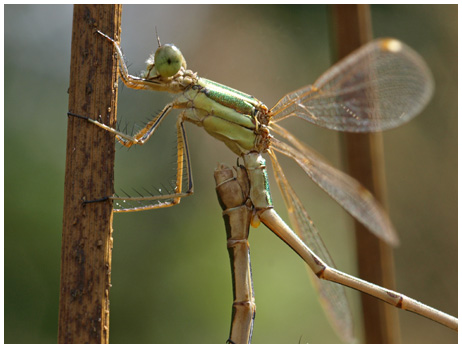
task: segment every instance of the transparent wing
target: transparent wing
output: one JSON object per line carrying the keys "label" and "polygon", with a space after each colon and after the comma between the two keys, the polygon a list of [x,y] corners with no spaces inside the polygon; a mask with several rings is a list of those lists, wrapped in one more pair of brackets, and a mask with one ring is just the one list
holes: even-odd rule
{"label": "transparent wing", "polygon": [[[275,155],[272,151],[269,151],[276,180],[284,199],[289,215],[292,227],[296,233],[307,246],[328,265],[335,268],[334,264],[316,228],[284,175]],[[310,270],[311,278],[320,295],[321,303],[327,316],[341,338],[346,342],[352,342],[354,338],[353,329],[353,321],[352,316],[345,293],[344,287],[338,284],[318,279]]]}
{"label": "transparent wing", "polygon": [[274,138],[272,139],[271,148],[295,160],[300,167],[306,172],[309,177],[333,198],[348,212],[379,238],[392,245],[398,245],[398,238],[393,226],[386,212],[380,204],[369,191],[356,180],[327,163],[323,158],[298,140],[282,127],[273,124],[272,129],[274,133],[283,137],[292,144],[295,148],[284,143]]}
{"label": "transparent wing", "polygon": [[422,110],[430,99],[433,92],[433,78],[426,64],[419,54],[403,43],[395,39],[377,39],[363,46],[349,55],[326,71],[313,85],[307,86],[286,95],[271,109],[272,117],[271,122],[278,122],[287,117],[296,116],[320,126],[335,130],[351,132],[369,132],[385,130],[396,127],[410,120]]}

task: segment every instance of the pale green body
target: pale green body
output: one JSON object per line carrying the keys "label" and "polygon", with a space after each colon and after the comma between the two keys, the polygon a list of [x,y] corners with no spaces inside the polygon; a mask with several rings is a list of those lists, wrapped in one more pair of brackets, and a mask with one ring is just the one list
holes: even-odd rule
{"label": "pale green body", "polygon": [[260,123],[257,117],[258,113],[267,113],[267,107],[254,97],[231,88],[203,78],[198,78],[198,82],[189,88],[176,100],[181,103],[185,103],[187,107],[183,113],[188,121],[204,128],[209,134],[225,143],[233,152],[240,156],[256,149],[258,140]]}
{"label": "pale green body", "polygon": [[266,115],[268,110],[266,106],[257,99],[252,96],[215,82],[199,77],[197,83],[186,90],[177,100],[188,105],[183,113],[187,120],[204,128],[209,134],[225,143],[232,151],[243,158],[251,183],[250,197],[255,207],[263,209],[273,207],[269,188],[265,161],[258,148],[261,125],[258,116],[262,114]]}

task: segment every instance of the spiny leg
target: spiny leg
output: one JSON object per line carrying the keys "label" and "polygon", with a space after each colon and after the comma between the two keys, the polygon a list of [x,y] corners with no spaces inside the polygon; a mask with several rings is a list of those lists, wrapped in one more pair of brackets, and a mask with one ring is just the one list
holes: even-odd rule
{"label": "spiny leg", "polygon": [[[188,196],[193,193],[193,184],[189,152],[184,125],[183,113],[179,117],[176,125],[177,129],[177,166],[176,185],[173,193],[162,195],[156,195],[137,197],[129,197],[131,196],[122,197],[114,196],[85,201],[85,203],[101,202],[110,199],[116,201],[122,201],[137,202],[141,205],[124,208],[115,208],[114,212],[127,212],[147,210],[173,206],[179,203],[182,197]],[[69,112],[67,115],[84,119],[109,132],[115,135],[118,141],[123,145],[127,147],[134,145],[143,145],[152,135],[165,117],[174,107],[174,102],[166,105],[160,113],[142,129],[133,136],[127,135],[88,117]],[[188,188],[186,192],[182,192],[184,167],[186,161],[186,170],[188,184]],[[149,201],[157,201],[150,205]],[[142,204],[143,201],[149,204]],[[116,205],[121,206],[117,202]]]}
{"label": "spiny leg", "polygon": [[161,112],[157,115],[150,121],[139,131],[134,135],[129,135],[119,131],[102,123],[98,121],[85,116],[79,115],[74,113],[68,112],[68,115],[84,119],[109,132],[115,135],[117,140],[124,146],[129,148],[133,145],[143,145],[152,135],[168,113],[174,108],[175,104],[174,102],[166,105]]}
{"label": "spiny leg", "polygon": [[[169,207],[180,203],[181,198],[191,195],[193,192],[193,183],[190,159],[189,150],[184,125],[183,113],[182,115],[181,113],[176,124],[177,130],[177,164],[176,185],[173,193],[169,194],[137,197],[111,197],[112,200],[116,201],[133,202],[140,204],[137,206],[123,207],[117,202],[115,204],[114,212],[128,212],[139,211]],[[184,166],[186,163],[186,172],[188,185],[187,187],[187,191],[183,192],[183,184]],[[143,202],[147,202],[147,204],[143,204]],[[116,207],[120,205],[120,209]]]}

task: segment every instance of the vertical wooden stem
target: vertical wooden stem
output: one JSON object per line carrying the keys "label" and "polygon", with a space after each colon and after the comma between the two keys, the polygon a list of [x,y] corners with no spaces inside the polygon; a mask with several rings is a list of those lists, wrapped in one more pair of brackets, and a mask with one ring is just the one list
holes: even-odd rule
{"label": "vertical wooden stem", "polygon": [[[345,148],[344,157],[347,163],[347,171],[373,193],[384,206],[386,204],[384,163],[382,133],[367,134],[345,133],[342,139]],[[385,287],[391,289],[395,288],[393,255],[391,247],[376,238],[361,224],[355,221],[357,253],[359,272],[360,278]],[[332,5],[332,12],[334,44],[336,52],[336,60],[341,59],[357,48],[364,44],[372,38],[372,30],[369,5]],[[400,337],[399,330],[398,315],[395,309],[380,301],[365,294],[361,294],[365,335],[365,343],[397,343]]]}
{"label": "vertical wooden stem", "polygon": [[[83,205],[83,201],[105,197],[113,195],[114,139],[112,135],[81,119],[69,116],[68,123],[62,244],[58,343],[109,343],[109,293],[111,274],[112,230],[112,205],[111,200]],[[113,46],[95,32],[96,28],[115,38],[120,37],[121,5],[74,5],[69,97],[69,111],[94,118],[101,117],[101,121],[114,127],[116,119],[117,91],[117,64],[113,51]]]}

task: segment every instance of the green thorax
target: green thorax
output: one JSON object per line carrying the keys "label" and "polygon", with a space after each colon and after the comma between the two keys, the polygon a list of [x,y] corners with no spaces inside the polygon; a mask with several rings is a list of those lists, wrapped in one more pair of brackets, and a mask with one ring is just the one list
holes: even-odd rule
{"label": "green thorax", "polygon": [[258,112],[266,112],[267,108],[258,99],[234,89],[203,78],[199,78],[196,84],[192,86],[183,93],[183,97],[187,103],[187,108],[185,114],[187,120],[203,127],[209,134],[222,141],[234,152],[240,156],[255,149],[258,133],[259,126],[257,116]]}

